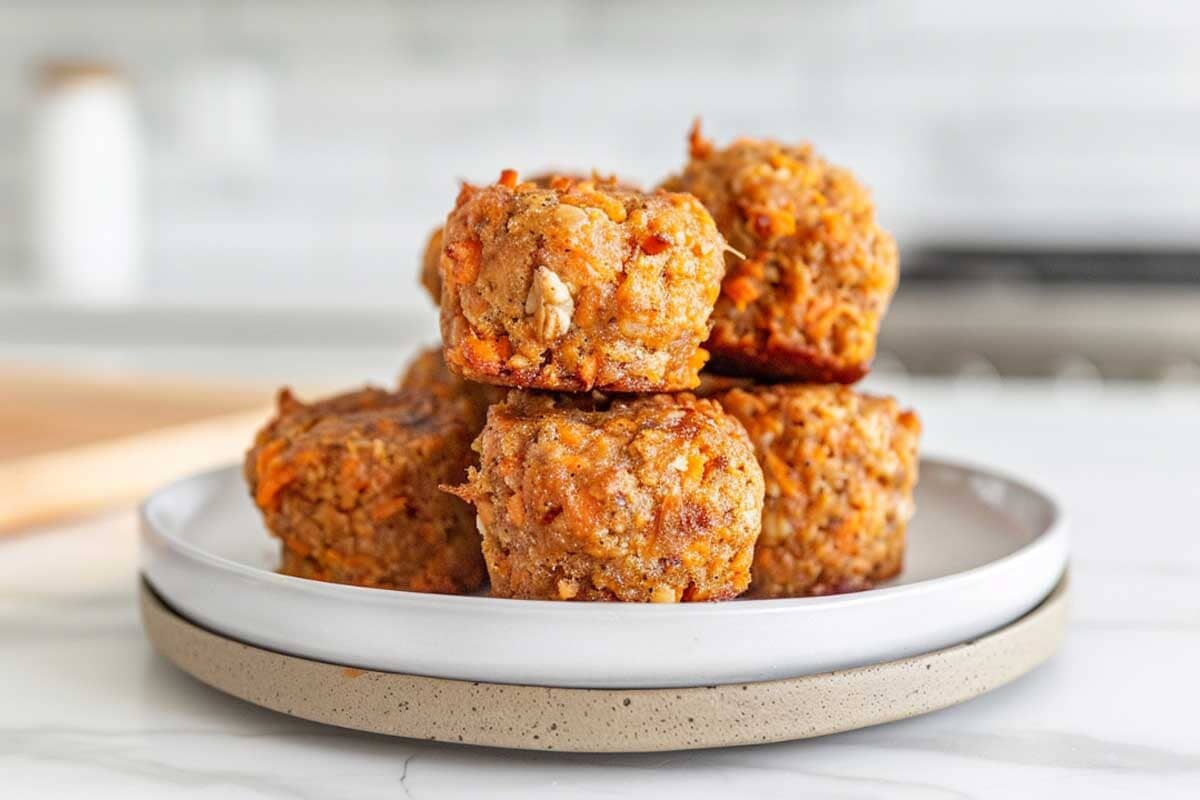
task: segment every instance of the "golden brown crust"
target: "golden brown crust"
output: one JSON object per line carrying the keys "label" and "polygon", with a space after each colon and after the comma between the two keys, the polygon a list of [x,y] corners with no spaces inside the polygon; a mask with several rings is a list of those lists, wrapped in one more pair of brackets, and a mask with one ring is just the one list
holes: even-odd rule
{"label": "golden brown crust", "polygon": [[613,400],[605,411],[587,411],[549,396],[513,392],[507,402],[491,407],[488,423],[475,445],[481,454],[481,465],[457,493],[475,504],[494,595],[519,598],[672,602],[728,599],[745,590],[762,508],[762,474],[743,429],[714,403],[685,394]]}
{"label": "golden brown crust", "polygon": [[691,159],[683,172],[662,184],[669,190],[692,192],[706,205],[732,248],[745,255],[745,260],[730,253],[721,295],[715,306],[713,331],[706,345],[713,356],[710,369],[767,378],[850,383],[865,375],[873,358],[878,330],[898,280],[898,253],[893,238],[877,224],[870,196],[849,171],[827,164],[806,144],[791,146],[768,140],[738,139],[725,149],[717,150],[694,129],[692,133]]}
{"label": "golden brown crust", "polygon": [[862,395],[846,387],[792,384],[731,389],[715,397],[728,413],[740,420],[748,432],[764,473],[766,492],[761,534],[755,548],[751,597],[780,597],[817,595],[866,589],[899,573],[902,565],[906,525],[913,511],[912,493],[917,479],[920,423],[914,412],[901,410],[893,398]]}
{"label": "golden brown crust", "polygon": [[386,406],[396,401],[396,395],[381,388],[368,386],[361,389],[322,399],[313,403],[304,403],[295,396],[289,387],[282,387],[276,394],[276,414],[256,434],[255,439],[243,462],[243,476],[253,489],[257,481],[257,463],[260,453],[266,445],[273,441],[302,434],[324,417],[344,415]]}
{"label": "golden brown crust", "polygon": [[641,392],[692,388],[707,355],[699,346],[709,334],[709,317],[724,272],[723,241],[707,211],[690,195],[661,192],[650,196],[595,181],[555,180],[549,189],[517,181],[515,173],[507,172],[498,183],[482,188],[465,186],[446,224],[441,263],[443,283],[441,322],[445,356],[451,370],[471,380],[502,385],[576,392],[594,390]]}
{"label": "golden brown crust", "polygon": [[370,388],[311,404],[300,403],[286,390],[281,392],[278,413],[259,434],[245,460],[245,471],[252,497],[263,514],[268,530],[282,541],[284,572],[321,580],[386,588],[445,593],[472,592],[484,583],[484,565],[469,506],[436,490],[439,483],[461,481],[471,460],[471,435],[461,407],[424,392],[391,392]]}
{"label": "golden brown crust", "polygon": [[[441,306],[441,291],[440,260],[443,247],[443,227],[439,226],[431,233],[422,256],[420,281],[429,294],[435,305]],[[638,186],[610,175],[606,176],[594,171],[589,175],[580,173],[562,172],[550,172],[534,175],[527,181],[543,188],[548,188],[556,181],[566,180],[579,182],[589,180],[631,191],[640,191]]]}

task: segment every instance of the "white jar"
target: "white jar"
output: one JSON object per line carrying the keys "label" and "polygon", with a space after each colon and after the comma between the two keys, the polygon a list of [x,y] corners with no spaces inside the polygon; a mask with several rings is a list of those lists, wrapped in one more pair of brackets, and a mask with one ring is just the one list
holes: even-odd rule
{"label": "white jar", "polygon": [[141,149],[136,116],[128,84],[114,69],[94,64],[65,63],[47,65],[42,73],[34,130],[33,194],[33,244],[40,282],[55,295],[83,301],[128,300],[141,287]]}

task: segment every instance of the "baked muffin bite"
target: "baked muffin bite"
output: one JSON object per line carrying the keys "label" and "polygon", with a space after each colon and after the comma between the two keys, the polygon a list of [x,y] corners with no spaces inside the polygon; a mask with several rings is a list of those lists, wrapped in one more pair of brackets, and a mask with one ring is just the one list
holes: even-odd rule
{"label": "baked muffin bite", "polygon": [[[420,281],[429,294],[435,305],[440,305],[441,295],[440,261],[443,245],[444,227],[440,226],[431,233],[424,250],[421,263]],[[549,172],[536,175],[526,180],[542,188],[548,188],[554,180],[586,181],[591,180],[597,183],[614,186],[631,191],[640,191],[639,187],[626,181],[619,180],[614,176],[604,176],[594,171],[590,174]]]}
{"label": "baked muffin bite", "polygon": [[297,401],[287,389],[280,393],[277,414],[258,435],[243,465],[251,494],[271,534],[282,541],[284,574],[342,583],[426,592],[454,593],[475,591],[485,580],[485,568],[470,506],[436,489],[439,484],[462,481],[474,456],[469,447],[473,436],[462,403],[417,391],[394,392],[369,388],[310,404]]}
{"label": "baked muffin bite", "polygon": [[918,477],[919,419],[913,412],[901,409],[893,398],[864,395],[844,386],[788,384],[732,389],[715,396],[726,412],[738,419],[748,432],[764,474],[766,491],[761,534],[755,546],[751,597],[791,597],[863,590],[900,573],[904,554],[906,525],[914,510],[912,493]]}
{"label": "baked muffin bite", "polygon": [[464,380],[450,371],[445,364],[442,348],[436,346],[422,350],[409,363],[399,380],[399,389],[430,392],[437,398],[460,403],[473,436],[478,434],[486,423],[487,408],[505,398],[507,390],[501,387]]}
{"label": "baked muffin bite", "polygon": [[594,390],[640,392],[693,388],[707,355],[700,347],[709,332],[709,316],[721,285],[724,243],[709,213],[690,195],[663,192],[647,195],[595,180],[554,179],[548,188],[518,181],[515,172],[505,171],[497,183],[481,188],[465,186],[447,220],[441,262],[442,287],[441,328],[446,360],[451,370],[467,379],[508,386],[578,392]]}
{"label": "baked muffin bite", "polygon": [[537,599],[663,602],[731,599],[746,589],[762,511],[763,477],[743,428],[714,403],[688,394],[651,396],[594,403],[594,411],[551,396],[512,392],[506,402],[491,407],[486,428],[475,443],[482,463],[455,492],[475,505],[493,596]]}
{"label": "baked muffin bite", "polygon": [[808,144],[790,145],[768,140],[738,139],[722,150],[701,136],[697,125],[692,131],[689,163],[681,174],[665,181],[665,189],[693,193],[709,209],[732,249],[746,256],[727,255],[727,270],[713,316],[714,326],[706,347],[711,353],[713,371],[782,380],[851,383],[866,375],[874,355],[879,327],[898,281],[898,252],[893,238],[877,224],[870,195],[849,171],[826,163]]}

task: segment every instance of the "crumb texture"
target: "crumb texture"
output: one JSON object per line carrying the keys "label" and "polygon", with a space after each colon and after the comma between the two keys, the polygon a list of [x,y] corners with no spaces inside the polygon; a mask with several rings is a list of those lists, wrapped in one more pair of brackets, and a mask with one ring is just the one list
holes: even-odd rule
{"label": "crumb texture", "polygon": [[258,435],[245,460],[244,470],[253,499],[263,515],[268,530],[282,542],[282,572],[307,578],[385,588],[444,593],[472,592],[483,584],[485,571],[470,506],[436,489],[439,484],[461,482],[472,459],[470,430],[463,405],[417,391],[392,392],[369,388],[307,405],[285,390],[280,393],[277,414]]}
{"label": "crumb texture", "polygon": [[474,503],[494,595],[519,598],[668,602],[730,599],[746,589],[762,511],[763,477],[743,428],[714,403],[685,394],[586,403],[514,392],[505,403],[492,407],[486,427],[476,443],[482,463],[459,493]]}
{"label": "crumb texture", "polygon": [[706,347],[712,353],[712,370],[767,378],[852,383],[866,374],[874,354],[879,327],[898,281],[898,252],[893,238],[876,223],[874,206],[867,191],[849,171],[826,163],[808,144],[794,146],[768,140],[740,139],[718,150],[693,129],[691,157],[683,172],[663,183],[668,190],[693,193],[708,209],[731,247],[746,257],[727,254],[727,270],[713,316],[714,326]]}
{"label": "crumb texture", "polygon": [[914,511],[913,491],[918,475],[918,442],[921,424],[913,412],[901,409],[893,398],[868,396],[842,386],[780,385],[732,389],[716,396],[723,407],[746,427],[764,473],[766,492],[761,534],[754,550],[752,597],[784,597],[828,594],[866,589],[899,573],[903,561],[906,525]]}
{"label": "crumb texture", "polygon": [[465,186],[446,222],[441,253],[441,328],[448,367],[466,379],[514,387],[580,392],[594,390],[645,392],[693,388],[708,354],[700,347],[710,332],[710,317],[724,271],[724,242],[707,210],[691,195],[662,192],[646,195],[600,179],[552,178],[546,186],[524,181],[507,171],[498,183],[484,187]]}

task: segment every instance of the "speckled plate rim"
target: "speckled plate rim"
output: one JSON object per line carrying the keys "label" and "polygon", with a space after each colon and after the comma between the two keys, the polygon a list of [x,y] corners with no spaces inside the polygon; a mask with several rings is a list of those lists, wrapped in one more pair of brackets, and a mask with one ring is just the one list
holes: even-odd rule
{"label": "speckled plate rim", "polygon": [[495,747],[572,752],[649,752],[746,745],[817,737],[916,716],[966,701],[1015,680],[1047,660],[1059,646],[1066,628],[1068,575],[1064,574],[1048,597],[1019,619],[983,637],[934,652],[878,664],[789,679],[702,687],[657,689],[577,689],[487,683],[365,670],[288,655],[239,642],[194,624],[167,607],[143,578],[139,598],[144,627],[152,645],[177,667],[218,690],[268,709],[324,724],[387,735]]}

